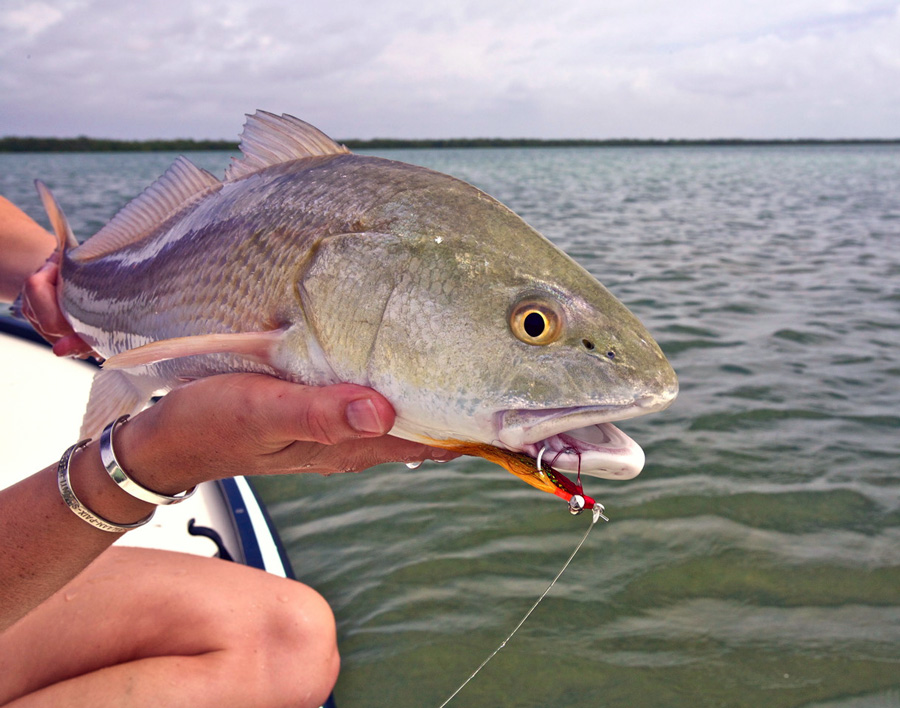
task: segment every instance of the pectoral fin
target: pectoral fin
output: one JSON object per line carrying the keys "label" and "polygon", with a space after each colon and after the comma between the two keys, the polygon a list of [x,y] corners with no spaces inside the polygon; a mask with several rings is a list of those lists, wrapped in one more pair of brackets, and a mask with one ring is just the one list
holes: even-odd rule
{"label": "pectoral fin", "polygon": [[222,333],[191,336],[162,340],[122,352],[107,359],[103,365],[104,369],[126,369],[138,366],[145,366],[167,360],[191,356],[215,354],[234,354],[246,357],[267,365],[271,365],[274,348],[282,340],[284,329],[262,332]]}

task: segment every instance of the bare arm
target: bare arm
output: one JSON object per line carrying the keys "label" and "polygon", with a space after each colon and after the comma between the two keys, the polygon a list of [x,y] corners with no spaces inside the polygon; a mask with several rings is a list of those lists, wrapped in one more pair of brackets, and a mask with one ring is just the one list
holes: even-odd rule
{"label": "bare arm", "polygon": [[[203,379],[173,391],[154,406],[117,429],[115,444],[120,464],[143,486],[172,495],[203,481],[243,474],[356,472],[382,462],[453,458],[454,454],[385,435],[394,422],[394,412],[387,400],[372,390],[346,383],[317,389],[255,374],[231,374]],[[0,610],[0,631],[51,595],[83,569],[120,535],[97,529],[75,516],[60,498],[54,465],[0,492]],[[71,484],[83,504],[97,514],[117,523],[131,523],[145,517],[154,508],[120,490],[103,469],[96,440],[72,457]]]}
{"label": "bare arm", "polygon": [[13,302],[21,291],[23,295],[23,313],[43,337],[52,343],[54,352],[59,356],[86,357],[93,354],[91,349],[72,329],[59,309],[56,294],[58,270],[55,257],[56,239],[8,200],[0,196],[0,302]]}
{"label": "bare arm", "polygon": [[26,278],[40,268],[53,252],[56,246],[56,239],[26,214],[5,198],[0,195],[0,251],[3,255],[0,261],[0,302],[12,302],[18,295]]}

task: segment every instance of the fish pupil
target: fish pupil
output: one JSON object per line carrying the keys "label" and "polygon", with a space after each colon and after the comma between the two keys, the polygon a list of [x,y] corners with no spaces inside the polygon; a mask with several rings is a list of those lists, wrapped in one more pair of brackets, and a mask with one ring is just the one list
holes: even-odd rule
{"label": "fish pupil", "polygon": [[524,318],[523,325],[525,331],[531,338],[538,338],[543,334],[547,326],[547,322],[545,316],[538,312],[531,312]]}

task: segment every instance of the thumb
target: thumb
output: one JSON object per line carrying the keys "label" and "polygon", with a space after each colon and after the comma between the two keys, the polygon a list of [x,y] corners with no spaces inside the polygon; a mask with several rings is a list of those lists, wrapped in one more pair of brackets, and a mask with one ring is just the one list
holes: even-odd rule
{"label": "thumb", "polygon": [[[275,444],[296,441],[305,441],[331,445],[355,439],[377,437],[387,434],[394,425],[395,415],[393,408],[386,398],[374,390],[353,384],[341,384],[319,387],[311,387],[267,377],[258,377],[252,380],[251,396],[256,397],[256,405],[251,408],[264,413],[256,420],[265,424],[267,438]],[[247,379],[241,379],[239,384],[246,385]]]}

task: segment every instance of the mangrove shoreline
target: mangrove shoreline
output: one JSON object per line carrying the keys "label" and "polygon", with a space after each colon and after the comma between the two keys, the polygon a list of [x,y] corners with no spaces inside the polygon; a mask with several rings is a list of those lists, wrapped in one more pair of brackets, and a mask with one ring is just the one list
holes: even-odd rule
{"label": "mangrove shoreline", "polygon": [[[768,146],[874,145],[900,145],[900,139],[636,139],[519,139],[481,138],[427,139],[407,139],[378,138],[366,140],[354,139],[340,141],[352,150],[404,149],[514,148],[605,147]],[[63,138],[0,136],[0,152],[10,153],[23,152],[147,152],[238,151],[237,141],[180,139],[136,140],[120,140],[85,137]]]}

